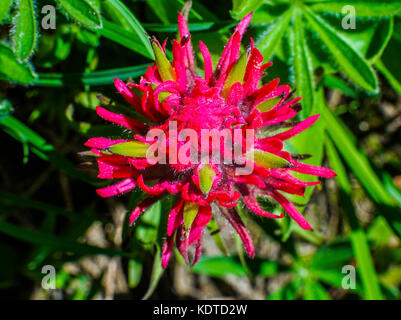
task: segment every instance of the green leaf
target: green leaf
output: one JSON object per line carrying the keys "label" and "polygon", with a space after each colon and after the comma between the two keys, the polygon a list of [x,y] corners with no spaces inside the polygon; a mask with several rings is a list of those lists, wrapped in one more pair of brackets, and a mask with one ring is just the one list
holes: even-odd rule
{"label": "green leaf", "polygon": [[358,96],[358,92],[350,85],[345,81],[335,76],[328,75],[324,76],[323,81],[324,86],[329,88],[332,89],[338,90],[344,94],[352,98],[356,98]]}
{"label": "green leaf", "polygon": [[14,20],[14,27],[15,33],[13,39],[13,47],[16,54],[21,60],[25,60],[29,58],[32,54],[36,46],[38,34],[37,31],[37,24],[34,9],[33,0],[20,0],[19,3],[18,12]]}
{"label": "green leaf", "polygon": [[[192,1],[192,5],[191,9],[189,13],[189,17],[193,17],[195,19],[202,21],[206,20],[207,21],[217,21],[218,19],[214,13],[209,9],[199,1]],[[187,0],[177,0],[177,1],[180,5],[180,10],[187,2]],[[176,16],[175,16],[173,21],[175,22],[176,20]],[[169,0],[171,1],[175,2],[175,0]]]}
{"label": "green leaf", "polygon": [[221,231],[219,227],[219,226],[213,216],[211,220],[207,225],[207,228],[209,231],[214,240],[215,243],[222,253],[227,256],[228,254],[228,250],[225,244],[224,240],[220,231]]}
{"label": "green leaf", "polygon": [[348,135],[351,134],[344,131],[344,125],[342,125],[341,120],[337,117],[326,106],[321,110],[325,119],[327,130],[330,136],[347,163],[353,170],[353,171],[372,197],[376,202],[386,204],[392,206],[395,204],[391,196],[387,193],[380,180],[371,167],[368,160],[364,154],[359,151],[352,140]]}
{"label": "green leaf", "polygon": [[375,92],[378,90],[378,80],[373,70],[367,62],[358,51],[357,51],[345,40],[328,24],[319,16],[315,14],[303,6],[303,11],[311,26],[319,35],[321,39],[325,44],[341,69],[351,80],[364,89],[368,91]]}
{"label": "green leaf", "polygon": [[134,288],[137,287],[140,282],[142,275],[143,266],[141,262],[142,261],[140,261],[136,259],[130,259],[128,265],[128,283],[130,288]]}
{"label": "green leaf", "polygon": [[338,239],[338,240],[323,246],[316,252],[310,264],[310,268],[323,270],[330,269],[336,269],[340,268],[349,261],[353,257],[353,253],[352,249],[348,240]]}
{"label": "green leaf", "polygon": [[[309,271],[314,278],[317,279],[323,283],[340,288],[342,288],[342,282],[343,280],[345,275],[341,273],[341,267],[339,267],[335,269],[310,269]],[[356,288],[358,288],[358,285],[356,285]]]}
{"label": "green leaf", "polygon": [[342,164],[341,160],[332,143],[328,140],[326,144],[327,149],[327,153],[332,169],[337,172],[336,180],[348,199],[341,198],[341,202],[350,223],[352,230],[350,237],[353,250],[358,263],[357,267],[360,273],[364,290],[364,295],[366,299],[382,299],[383,297],[381,293],[379,282],[370,253],[369,246],[365,232],[360,227],[354,206],[351,197],[350,199],[351,186],[348,180],[345,169]]}
{"label": "green leaf", "polygon": [[67,252],[73,252],[82,255],[87,255],[102,254],[112,256],[129,256],[129,254],[125,252],[112,249],[107,249],[84,244],[65,238],[42,232],[29,230],[7,222],[0,218],[0,232],[7,235],[23,241],[31,243],[36,245],[43,246],[56,250]]}
{"label": "green leaf", "polygon": [[12,5],[13,1],[14,0],[2,0],[0,3],[0,22],[6,18],[7,17]]}
{"label": "green leaf", "polygon": [[143,42],[138,38],[137,34],[130,31],[128,31],[116,24],[108,21],[104,19],[103,22],[103,28],[98,31],[100,35],[121,45],[148,58],[152,58]]}
{"label": "green leaf", "polygon": [[378,300],[383,298],[380,288],[379,281],[378,277],[376,273],[370,252],[365,232],[361,229],[351,232],[351,240],[354,252],[358,263],[357,267],[360,273],[364,290],[364,295],[366,299],[373,300]]}
{"label": "green leaf", "polygon": [[[393,69],[389,66],[386,66],[383,61],[380,61],[380,60],[375,62],[375,64],[376,68],[380,71],[387,80],[392,87],[396,91],[401,95],[401,79],[398,72],[395,73],[389,70],[396,70],[398,69]],[[392,64],[392,61],[388,63]]]}
{"label": "green leaf", "polygon": [[56,167],[73,177],[94,185],[99,185],[99,181],[96,179],[89,176],[85,173],[76,169],[75,170],[75,165],[54,150],[53,146],[49,144],[39,135],[27,127],[22,122],[11,116],[9,116],[3,119],[0,119],[0,126],[10,135],[17,140],[30,147],[33,152],[40,158],[51,163]]}
{"label": "green leaf", "polygon": [[233,18],[238,20],[243,18],[246,15],[251,12],[255,11],[263,4],[264,0],[233,0],[233,8],[230,12],[230,13]]}
{"label": "green leaf", "polygon": [[323,286],[317,282],[311,279],[307,278],[306,280],[305,278],[304,298],[306,300],[331,300],[330,295],[328,294]]}
{"label": "green leaf", "polygon": [[163,274],[164,270],[162,267],[161,260],[161,252],[160,248],[156,243],[156,250],[151,274],[151,278],[149,287],[142,299],[146,300],[151,297],[151,296],[155,290]]}
{"label": "green leaf", "polygon": [[65,12],[74,19],[78,22],[87,27],[95,29],[102,28],[102,18],[98,9],[93,6],[90,1],[86,0],[59,0],[59,2]]}
{"label": "green leaf", "polygon": [[38,78],[34,84],[38,86],[52,87],[75,86],[84,86],[82,85],[98,86],[112,84],[113,82],[113,78],[118,78],[123,81],[129,78],[135,78],[140,76],[144,74],[149,64],[131,67],[119,68],[93,72],[83,73],[70,73],[48,74],[39,74]]}
{"label": "green leaf", "polygon": [[161,211],[162,207],[161,205],[161,201],[158,201],[145,211],[141,218],[141,222],[138,226],[136,230],[136,237],[140,243],[147,244],[153,244],[157,239],[158,233],[158,229],[160,225]]}
{"label": "green leaf", "polygon": [[219,278],[229,275],[233,275],[239,277],[246,276],[247,272],[241,264],[232,258],[228,257],[201,257],[199,261],[192,269],[193,272]]}
{"label": "green leaf", "polygon": [[145,0],[147,5],[148,5],[160,20],[161,21],[166,25],[172,22],[176,19],[175,15],[178,10],[178,7],[176,8],[177,10],[173,12],[171,6],[177,5],[177,2],[171,2],[167,0],[166,1],[150,0]]}
{"label": "green leaf", "polygon": [[[401,69],[401,62],[399,58],[399,53],[401,50],[401,36],[399,37],[393,36],[389,42],[381,57],[382,58],[374,63],[376,67],[386,78],[392,87],[401,95],[401,73],[397,71]],[[401,23],[396,21],[394,31],[401,27]]]}
{"label": "green leaf", "polygon": [[379,178],[372,168],[367,157],[361,152],[357,148],[354,141],[355,138],[349,133],[344,124],[325,106],[322,111],[322,112],[326,122],[328,132],[344,159],[362,184],[373,200],[382,207],[381,213],[389,222],[398,235],[401,235],[401,213],[399,208],[395,207],[396,203],[392,196],[387,192]]}
{"label": "green leaf", "polygon": [[279,18],[269,25],[265,32],[260,36],[256,42],[256,47],[260,50],[264,57],[265,61],[269,61],[271,57],[274,53],[277,46],[280,42],[288,27],[291,20],[292,14],[292,10],[288,10]]}
{"label": "green leaf", "polygon": [[[204,31],[212,29],[212,30],[227,27],[234,25],[231,21],[226,22],[216,23],[214,22],[190,23],[189,27],[189,31],[192,32]],[[154,32],[167,33],[174,33],[178,32],[178,25],[176,24],[170,24],[166,25],[155,23],[143,23],[143,27],[144,26],[146,30]]]}
{"label": "green leaf", "polygon": [[144,29],[141,24],[130,10],[126,7],[124,3],[119,0],[107,0],[103,2],[103,6],[106,6],[106,8],[111,8],[114,12],[114,13],[122,23],[134,33],[135,33],[146,50],[147,52],[147,57],[154,59],[153,51],[149,40]]}
{"label": "green leaf", "polygon": [[32,69],[28,63],[24,62],[19,62],[15,56],[12,50],[9,46],[2,42],[0,42],[0,78],[5,78],[5,80],[18,82],[24,84],[28,84],[34,82],[36,77]]}
{"label": "green leaf", "polygon": [[314,103],[314,80],[312,60],[309,54],[308,47],[305,40],[303,19],[300,10],[295,10],[294,15],[294,22],[292,26],[292,49],[294,52],[294,63],[295,85],[297,89],[297,95],[302,98],[302,104],[303,108],[301,114],[304,119],[311,115]]}
{"label": "green leaf", "polygon": [[0,204],[12,207],[25,208],[30,208],[38,210],[52,214],[58,214],[73,219],[79,218],[80,216],[79,214],[66,210],[66,209],[51,205],[43,202],[37,201],[11,193],[0,190]]}
{"label": "green leaf", "polygon": [[126,142],[114,145],[109,147],[109,149],[112,153],[125,156],[136,157],[146,157],[146,154],[149,147],[149,144],[137,141],[129,141],[131,142]]}
{"label": "green leaf", "polygon": [[[313,126],[293,137],[285,143],[286,150],[295,154],[303,154],[310,155],[311,157],[302,161],[302,162],[310,165],[321,166],[323,158],[324,148],[324,137],[325,121],[320,117]],[[320,85],[315,93],[315,102],[310,114],[320,114],[321,112],[322,103],[324,103],[324,90]],[[304,197],[293,195],[289,195],[289,197],[293,202],[305,205],[307,204],[315,187],[306,187],[305,195]],[[294,231],[298,234],[302,234],[317,235],[317,231],[315,229],[312,233],[299,227],[297,223],[291,223],[289,231]],[[316,177],[300,173],[295,172],[291,173],[297,178],[304,181],[316,181]],[[301,212],[306,208],[303,206],[299,206],[298,209]]]}
{"label": "green leaf", "polygon": [[345,0],[337,0],[335,1],[319,1],[310,4],[310,8],[316,11],[324,11],[337,13],[348,14],[353,13],[349,10],[346,10],[345,6],[353,6],[356,17],[380,17],[387,16],[395,14],[401,10],[401,1],[397,0],[355,0],[351,1]]}
{"label": "green leaf", "polygon": [[392,238],[396,236],[395,234],[388,223],[383,216],[378,216],[369,227],[367,234],[368,240],[372,242],[375,247],[384,247],[388,245]]}
{"label": "green leaf", "polygon": [[292,4],[288,2],[287,3],[281,2],[283,3],[277,3],[265,1],[258,9],[257,11],[253,13],[252,20],[253,21],[251,21],[253,25],[266,25],[270,24],[278,19],[285,13]]}

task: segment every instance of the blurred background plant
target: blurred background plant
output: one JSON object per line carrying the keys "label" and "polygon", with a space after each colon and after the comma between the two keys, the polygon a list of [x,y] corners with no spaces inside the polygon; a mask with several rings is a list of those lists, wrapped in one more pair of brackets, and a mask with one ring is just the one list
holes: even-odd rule
{"label": "blurred background plant", "polygon": [[[215,215],[205,235],[204,255],[195,267],[187,267],[179,256],[163,271],[160,264],[160,243],[165,234],[165,221],[172,199],[163,200],[150,208],[133,228],[128,228],[127,215],[144,195],[138,189],[124,197],[104,200],[95,195],[95,187],[102,185],[94,172],[80,170],[85,160],[79,155],[87,138],[95,136],[119,137],[126,134],[121,128],[104,124],[94,113],[100,92],[109,97],[116,108],[125,108],[112,85],[113,78],[137,80],[154,58],[147,35],[154,35],[159,39],[177,37],[176,14],[186,2],[179,0],[1,0],[0,8],[0,139],[3,152],[0,161],[0,297],[43,299],[164,298],[327,299],[399,299],[401,279],[401,59],[401,0],[357,0],[351,1],[309,0],[268,1],[264,0],[194,1],[188,17],[195,47],[201,38],[210,48],[214,60],[218,58],[233,27],[246,13],[255,12],[244,44],[252,37],[265,58],[274,62],[264,79],[280,78],[282,83],[291,84],[303,98],[302,118],[319,112],[322,118],[311,128],[286,146],[298,153],[313,155],[306,163],[329,166],[338,173],[336,179],[324,181],[318,190],[309,189],[306,198],[293,198],[314,228],[313,232],[302,230],[288,217],[277,221],[256,217],[240,207],[256,246],[256,259],[245,258],[240,242],[227,224]],[[42,268],[47,265],[55,266],[57,290],[42,289]],[[352,277],[355,266],[355,286]]]}

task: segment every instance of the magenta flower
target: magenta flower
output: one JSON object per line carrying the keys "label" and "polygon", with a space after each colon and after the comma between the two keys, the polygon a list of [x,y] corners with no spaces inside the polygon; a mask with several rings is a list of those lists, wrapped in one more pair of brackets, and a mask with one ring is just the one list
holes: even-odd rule
{"label": "magenta flower", "polygon": [[[168,194],[177,194],[177,201],[168,216],[167,237],[162,250],[162,266],[167,267],[174,243],[188,264],[188,247],[195,244],[194,265],[201,255],[202,231],[212,218],[212,202],[216,205],[238,233],[250,257],[254,257],[254,249],[251,238],[235,208],[241,196],[250,210],[263,217],[280,218],[284,216],[267,212],[261,208],[257,200],[258,195],[268,196],[277,202],[303,229],[313,229],[283,193],[303,196],[306,187],[320,182],[304,182],[291,175],[291,171],[329,178],[336,174],[329,169],[303,164],[288,152],[283,150],[283,142],[311,126],[320,115],[314,115],[301,122],[285,122],[295,116],[300,109],[299,98],[293,98],[289,86],[279,84],[278,78],[260,87],[260,81],[264,71],[271,63],[263,64],[263,57],[252,41],[246,53],[240,54],[241,39],[251,18],[251,14],[244,17],[229,40],[214,71],[211,56],[206,46],[200,40],[199,49],[204,61],[204,77],[197,73],[188,26],[183,16],[178,14],[180,41],[173,40],[173,60],[171,65],[165,55],[165,43],[162,47],[157,40],[151,40],[156,59],[154,66],[149,68],[138,84],[126,83],[115,78],[115,85],[118,91],[137,112],[149,119],[146,123],[97,107],[97,113],[101,117],[135,132],[130,140],[112,140],[105,138],[93,138],[85,143],[97,157],[100,179],[121,179],[121,181],[108,187],[96,190],[101,197],[120,195],[138,187],[149,195],[130,215],[131,225],[151,205]],[[203,131],[228,131],[229,137],[223,144],[219,139],[217,144],[201,144]],[[165,148],[155,154],[159,160],[165,155],[167,162],[149,161],[148,152],[157,140]],[[228,163],[213,156],[217,148],[218,154],[241,160]],[[196,139],[179,137],[184,129],[191,129]],[[271,135],[260,137],[260,132],[290,128]],[[164,133],[162,138],[148,135],[153,131]],[[240,174],[238,170],[251,167],[252,171]],[[227,141],[232,143],[237,153],[228,147]],[[246,134],[255,131],[255,138]],[[188,151],[192,155],[188,162]]]}

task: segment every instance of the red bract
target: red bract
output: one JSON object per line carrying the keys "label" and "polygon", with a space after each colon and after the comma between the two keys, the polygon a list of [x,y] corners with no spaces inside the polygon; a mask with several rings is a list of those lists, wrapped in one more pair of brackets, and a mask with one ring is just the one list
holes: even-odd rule
{"label": "red bract", "polygon": [[[188,246],[195,244],[194,264],[198,261],[201,251],[202,231],[212,218],[212,202],[216,206],[238,233],[250,257],[254,257],[254,249],[251,238],[235,208],[240,196],[251,211],[263,217],[278,218],[284,216],[270,213],[261,208],[257,200],[258,195],[269,197],[281,205],[288,214],[304,229],[312,229],[292,203],[281,193],[304,195],[306,186],[318,184],[319,182],[304,182],[291,175],[291,171],[329,178],[336,174],[331,170],[301,163],[287,151],[283,151],[283,142],[311,126],[317,120],[318,114],[299,122],[286,122],[300,111],[299,98],[293,98],[288,85],[278,85],[279,78],[259,87],[264,70],[272,64],[263,64],[263,57],[252,43],[245,54],[240,54],[241,39],[251,18],[251,13],[242,20],[229,40],[214,71],[211,56],[206,46],[200,41],[199,46],[204,62],[204,77],[197,73],[188,26],[183,16],[178,14],[180,42],[173,40],[173,59],[172,64],[166,59],[164,47],[155,40],[151,40],[157,63],[149,68],[138,84],[126,83],[115,78],[115,85],[118,91],[135,110],[149,120],[145,123],[109,111],[101,107],[96,108],[99,116],[135,132],[131,140],[112,140],[104,138],[91,138],[86,144],[97,156],[100,179],[123,179],[116,184],[97,190],[98,194],[103,197],[118,195],[139,187],[149,195],[132,213],[130,219],[131,225],[151,205],[168,194],[177,194],[177,201],[168,216],[167,237],[162,252],[162,266],[167,266],[174,242],[188,264]],[[246,142],[246,130],[254,130],[256,135],[252,149],[242,146],[240,150],[242,159],[253,166],[253,172],[240,176],[236,170],[245,164],[227,163],[212,160],[186,163],[177,158],[177,150],[172,149],[169,143],[174,140],[180,148],[189,141],[176,139],[181,131],[189,128],[194,130],[200,141],[202,129],[239,130],[241,142]],[[156,140],[145,136],[153,129],[160,129],[165,135],[167,163],[150,163],[146,157],[149,147]],[[202,154],[212,152],[212,147],[197,146]],[[218,144],[220,153],[228,152],[223,144]],[[173,121],[176,126],[172,131],[168,129]],[[265,136],[269,130],[279,132]]]}

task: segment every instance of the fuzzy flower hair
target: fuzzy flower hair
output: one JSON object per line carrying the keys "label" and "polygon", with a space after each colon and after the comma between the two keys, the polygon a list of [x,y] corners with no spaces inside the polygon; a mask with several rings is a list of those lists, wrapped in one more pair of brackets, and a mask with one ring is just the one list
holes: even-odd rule
{"label": "fuzzy flower hair", "polygon": [[[281,218],[284,214],[278,215],[265,211],[256,200],[258,195],[269,197],[276,202],[304,229],[313,229],[284,194],[304,195],[306,186],[314,185],[320,182],[304,182],[294,177],[290,172],[296,172],[329,178],[336,174],[329,169],[300,163],[297,157],[283,150],[283,142],[308,128],[318,119],[319,115],[314,115],[302,121],[287,122],[301,110],[298,98],[293,98],[288,85],[279,85],[279,78],[260,86],[263,71],[272,63],[263,64],[263,57],[252,41],[247,51],[240,55],[240,43],[252,14],[245,16],[236,28],[224,49],[217,65],[213,70],[211,55],[203,42],[199,41],[199,49],[204,61],[203,77],[197,73],[188,25],[182,14],[178,14],[180,41],[172,40],[172,64],[165,56],[165,42],[162,47],[156,39],[151,40],[156,59],[155,64],[149,68],[138,84],[115,79],[115,87],[135,111],[148,119],[144,122],[119,114],[115,114],[102,107],[97,107],[97,112],[100,117],[132,131],[132,139],[122,140],[113,140],[101,137],[89,139],[86,144],[96,156],[99,170],[98,177],[104,179],[120,179],[117,183],[96,191],[101,197],[109,197],[122,194],[138,187],[148,194],[147,198],[134,209],[130,217],[131,225],[150,206],[168,194],[176,194],[176,201],[168,216],[167,235],[162,251],[162,266],[167,267],[174,243],[188,264],[188,247],[195,244],[194,265],[201,255],[202,231],[212,218],[212,202],[216,206],[240,236],[249,256],[254,257],[254,247],[250,236],[235,207],[241,197],[250,210],[263,217]],[[164,140],[168,146],[173,139],[179,148],[189,142],[184,139],[176,139],[181,130],[190,128],[195,131],[200,141],[203,129],[237,131],[237,136],[243,143],[240,149],[240,158],[253,167],[252,173],[238,175],[237,170],[245,165],[220,161],[191,161],[184,163],[179,159],[165,163],[147,161],[146,154],[156,138],[151,139],[146,135],[152,130],[157,129],[165,134]],[[255,137],[251,148],[247,147],[245,133],[254,129]],[[199,152],[207,155],[214,148],[197,145]],[[177,151],[167,146],[164,151],[168,159]],[[231,152],[222,144],[218,144],[220,153]],[[271,130],[277,133],[261,137],[259,133]],[[174,122],[175,126],[173,132],[169,125]]]}

